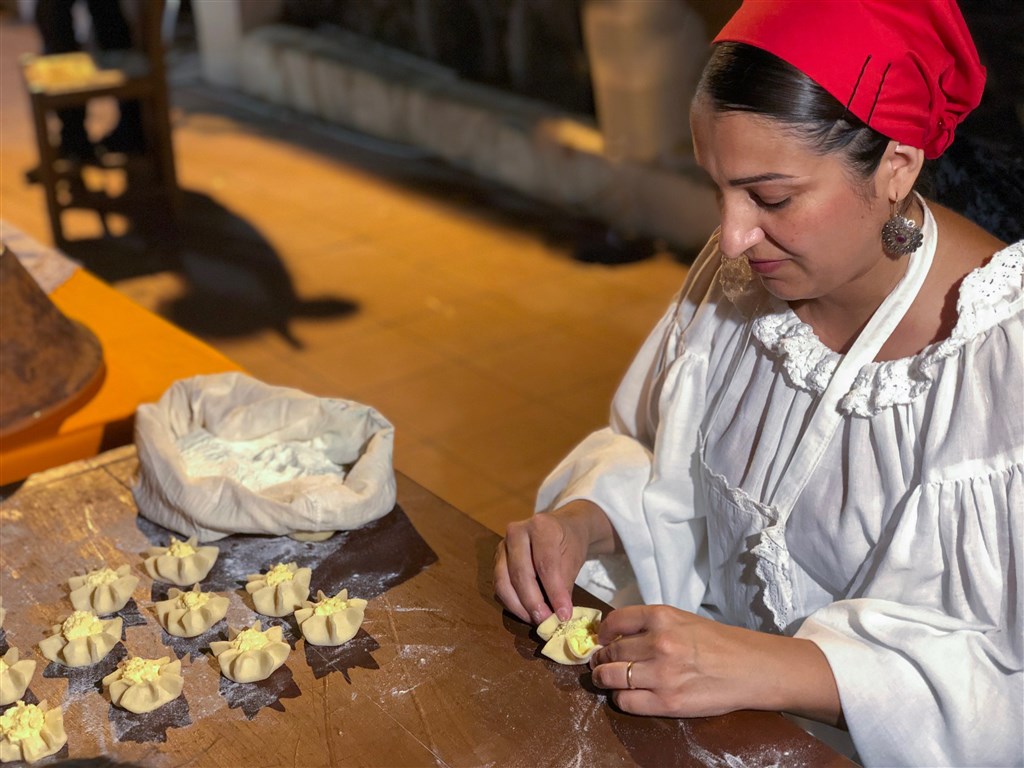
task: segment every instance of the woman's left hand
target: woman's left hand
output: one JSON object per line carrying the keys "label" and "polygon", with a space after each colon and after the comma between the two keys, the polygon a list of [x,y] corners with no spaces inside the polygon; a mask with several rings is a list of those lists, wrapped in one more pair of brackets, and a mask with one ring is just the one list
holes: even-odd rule
{"label": "woman's left hand", "polygon": [[605,646],[590,659],[594,685],[611,690],[613,700],[622,710],[636,714],[681,717],[711,716],[741,709],[788,711],[832,723],[838,722],[841,712],[835,681],[823,653],[810,641],[758,632],[726,625],[668,606],[632,606],[611,612],[600,624],[598,642]]}

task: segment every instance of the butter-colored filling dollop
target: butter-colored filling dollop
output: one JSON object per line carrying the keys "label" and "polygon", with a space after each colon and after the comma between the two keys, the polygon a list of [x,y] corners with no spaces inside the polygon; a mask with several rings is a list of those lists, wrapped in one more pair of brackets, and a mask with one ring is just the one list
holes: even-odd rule
{"label": "butter-colored filling dollop", "polygon": [[39,740],[41,731],[45,724],[45,716],[43,710],[34,705],[20,700],[0,717],[0,735],[10,742],[15,743],[34,738]]}
{"label": "butter-colored filling dollop", "polygon": [[182,592],[177,599],[179,607],[183,609],[197,609],[208,603],[210,599],[210,595],[206,593],[196,591]]}
{"label": "butter-colored filling dollop", "polygon": [[86,585],[93,587],[103,586],[115,582],[119,577],[116,571],[108,568],[104,568],[92,571],[86,575]]}
{"label": "butter-colored filling dollop", "polygon": [[293,580],[296,567],[295,563],[278,563],[267,572],[265,580],[268,586],[275,586],[284,582]]}
{"label": "butter-colored filling dollop", "polygon": [[597,644],[597,623],[592,621],[585,617],[580,617],[567,620],[559,625],[554,631],[553,636],[564,636],[567,650],[578,658],[584,658]]}
{"label": "butter-colored filling dollop", "polygon": [[313,608],[314,615],[321,616],[332,615],[344,611],[348,608],[348,601],[344,600],[339,597],[327,597],[315,604]]}
{"label": "butter-colored filling dollop", "polygon": [[583,658],[593,650],[597,645],[597,639],[595,635],[588,626],[576,626],[566,633],[566,644],[569,652],[578,658]]}
{"label": "butter-colored filling dollop", "polygon": [[61,632],[68,641],[99,634],[103,631],[103,624],[96,615],[88,611],[75,611],[62,623]]}
{"label": "butter-colored filling dollop", "polygon": [[167,549],[167,554],[178,558],[182,558],[190,556],[196,553],[196,549],[188,543],[180,541],[172,536],[171,541]]}
{"label": "butter-colored filling dollop", "polygon": [[145,682],[150,682],[157,679],[159,675],[161,665],[159,660],[153,660],[137,657],[132,657],[121,663],[122,680],[123,679],[133,684],[139,684]]}
{"label": "butter-colored filling dollop", "polygon": [[260,650],[270,642],[262,630],[249,628],[241,631],[232,642],[232,647],[240,651]]}

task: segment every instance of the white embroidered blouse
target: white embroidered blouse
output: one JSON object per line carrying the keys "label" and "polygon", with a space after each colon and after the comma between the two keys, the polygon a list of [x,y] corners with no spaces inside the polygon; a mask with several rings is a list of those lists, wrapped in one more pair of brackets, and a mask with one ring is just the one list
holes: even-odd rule
{"label": "white embroidered blouse", "polygon": [[787,306],[758,287],[731,302],[719,288],[717,239],[713,238],[692,268],[682,292],[642,347],[614,398],[610,426],[586,438],[549,476],[538,493],[538,512],[583,497],[605,509],[623,543],[628,558],[587,562],[578,582],[615,605],[637,600],[674,605],[736,625],[808,637],[824,651],[836,678],[849,731],[860,757],[867,765],[1016,764],[1022,762],[1022,657],[1024,623],[1024,240],[1003,250],[961,282],[956,326],[948,338],[907,359],[865,365],[840,403],[843,419],[783,527],[781,550],[762,534],[775,522],[758,500],[771,497],[787,479],[787,462],[804,435],[812,410],[840,360]]}

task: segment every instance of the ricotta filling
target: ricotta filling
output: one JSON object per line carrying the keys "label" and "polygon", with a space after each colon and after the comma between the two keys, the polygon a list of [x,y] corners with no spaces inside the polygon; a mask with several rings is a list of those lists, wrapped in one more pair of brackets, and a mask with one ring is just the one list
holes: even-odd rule
{"label": "ricotta filling", "polygon": [[276,586],[282,583],[293,580],[296,567],[296,563],[278,563],[267,572],[265,579],[268,586]]}
{"label": "ricotta filling", "polygon": [[269,641],[264,632],[257,629],[248,628],[240,632],[231,642],[232,647],[241,652],[261,649],[268,645]]}
{"label": "ricotta filling", "polygon": [[189,543],[180,541],[172,536],[171,541],[166,553],[176,558],[182,558],[190,556],[196,553],[196,549],[191,545]]}
{"label": "ricotta filling", "polygon": [[121,663],[122,679],[134,684],[155,681],[159,676],[161,665],[158,660],[152,660],[136,657],[132,657]]}
{"label": "ricotta filling", "polygon": [[116,581],[119,577],[116,571],[109,568],[104,568],[90,572],[86,576],[86,584],[91,587],[95,587],[107,585]]}
{"label": "ricotta filling", "polygon": [[15,705],[6,711],[0,718],[0,736],[13,743],[17,743],[32,739],[41,740],[41,732],[45,724],[45,714],[38,706],[18,701]]}
{"label": "ricotta filling", "polygon": [[103,633],[103,624],[96,615],[88,611],[75,611],[62,623],[61,630],[64,637],[69,641]]}

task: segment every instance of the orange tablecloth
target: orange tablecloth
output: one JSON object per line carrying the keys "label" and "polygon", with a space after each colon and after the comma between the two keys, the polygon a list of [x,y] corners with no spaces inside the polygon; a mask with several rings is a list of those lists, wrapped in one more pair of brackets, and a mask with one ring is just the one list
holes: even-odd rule
{"label": "orange tablecloth", "polygon": [[65,315],[86,325],[101,341],[106,368],[105,378],[97,392],[75,410],[46,421],[3,441],[0,447],[0,485],[21,480],[31,473],[95,455],[104,450],[131,442],[134,413],[139,404],[156,400],[174,381],[194,375],[240,370],[239,366],[212,348],[138,305],[83,269],[77,269],[69,279],[50,293],[50,298]]}

